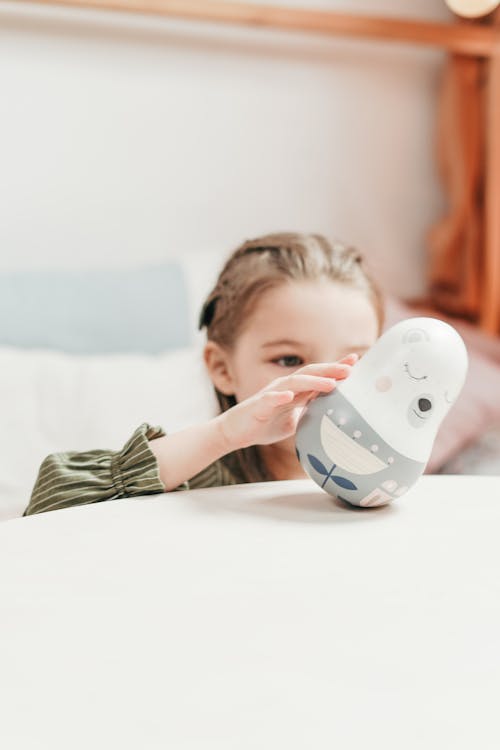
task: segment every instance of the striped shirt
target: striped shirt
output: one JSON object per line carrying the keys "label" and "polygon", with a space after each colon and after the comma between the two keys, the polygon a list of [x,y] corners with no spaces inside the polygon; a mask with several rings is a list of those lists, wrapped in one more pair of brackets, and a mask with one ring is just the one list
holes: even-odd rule
{"label": "striped shirt", "polygon": [[[158,463],[149,446],[149,441],[166,435],[161,428],[143,424],[135,431],[121,451],[95,450],[84,452],[68,452],[51,454],[41,464],[29,503],[23,515],[30,515],[42,512],[122,498],[166,492],[160,477]],[[242,483],[244,479],[236,475],[220,459],[177,487],[173,491]]]}

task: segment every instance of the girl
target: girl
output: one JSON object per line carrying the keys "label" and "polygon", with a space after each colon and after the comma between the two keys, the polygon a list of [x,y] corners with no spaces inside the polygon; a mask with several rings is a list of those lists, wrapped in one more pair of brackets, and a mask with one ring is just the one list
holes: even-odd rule
{"label": "girl", "polygon": [[310,400],[333,389],[337,380],[346,377],[360,355],[374,343],[382,328],[382,296],[366,270],[359,252],[338,243],[331,244],[321,235],[273,234],[246,242],[229,257],[201,311],[200,326],[208,332],[203,358],[220,406],[220,414],[204,424],[195,425],[171,435],[146,424],[139,427],[121,451],[92,450],[84,453],[61,453],[48,456],[42,464],[25,515],[123,497],[229,484],[307,477],[295,455],[294,436],[301,413]]}

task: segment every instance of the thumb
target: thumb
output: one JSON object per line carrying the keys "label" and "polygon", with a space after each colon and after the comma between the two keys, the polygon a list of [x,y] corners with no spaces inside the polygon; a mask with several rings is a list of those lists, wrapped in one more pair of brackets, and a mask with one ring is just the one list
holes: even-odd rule
{"label": "thumb", "polygon": [[259,396],[256,409],[254,416],[258,419],[268,419],[278,407],[292,402],[294,398],[294,392],[290,390],[283,391],[266,391]]}

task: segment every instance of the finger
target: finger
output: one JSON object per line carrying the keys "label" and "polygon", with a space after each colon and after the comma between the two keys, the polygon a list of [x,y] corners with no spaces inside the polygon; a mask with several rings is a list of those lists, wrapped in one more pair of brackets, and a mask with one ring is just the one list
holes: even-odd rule
{"label": "finger", "polygon": [[321,363],[313,363],[302,368],[293,374],[311,374],[321,376],[327,376],[339,379],[345,378],[350,374],[352,365],[356,363],[358,358],[356,354],[350,354],[337,362]]}
{"label": "finger", "polygon": [[305,391],[295,395],[293,402],[293,407],[305,407],[320,394],[316,392],[312,391]]}
{"label": "finger", "polygon": [[295,373],[291,375],[274,382],[273,386],[273,390],[293,390],[296,394],[304,391],[329,392],[335,387],[335,380],[330,377],[323,377],[312,375],[299,373]]}
{"label": "finger", "polygon": [[312,363],[298,370],[291,374],[302,374],[322,376],[341,377],[349,374],[351,365],[347,362],[340,362]]}
{"label": "finger", "polygon": [[359,355],[358,354],[353,352],[354,353],[350,353],[339,360],[340,363],[345,363],[351,365],[355,364],[359,359]]}

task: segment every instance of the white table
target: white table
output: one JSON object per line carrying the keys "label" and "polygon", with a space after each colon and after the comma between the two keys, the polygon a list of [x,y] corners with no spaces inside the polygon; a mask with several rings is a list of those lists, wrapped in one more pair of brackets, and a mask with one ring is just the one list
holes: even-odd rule
{"label": "white table", "polygon": [[308,480],[201,490],[104,503],[7,522],[0,526],[0,745],[5,750],[114,749],[223,750],[300,748],[482,750],[500,748],[500,477],[442,477],[425,477],[393,507],[353,511],[337,504]]}

